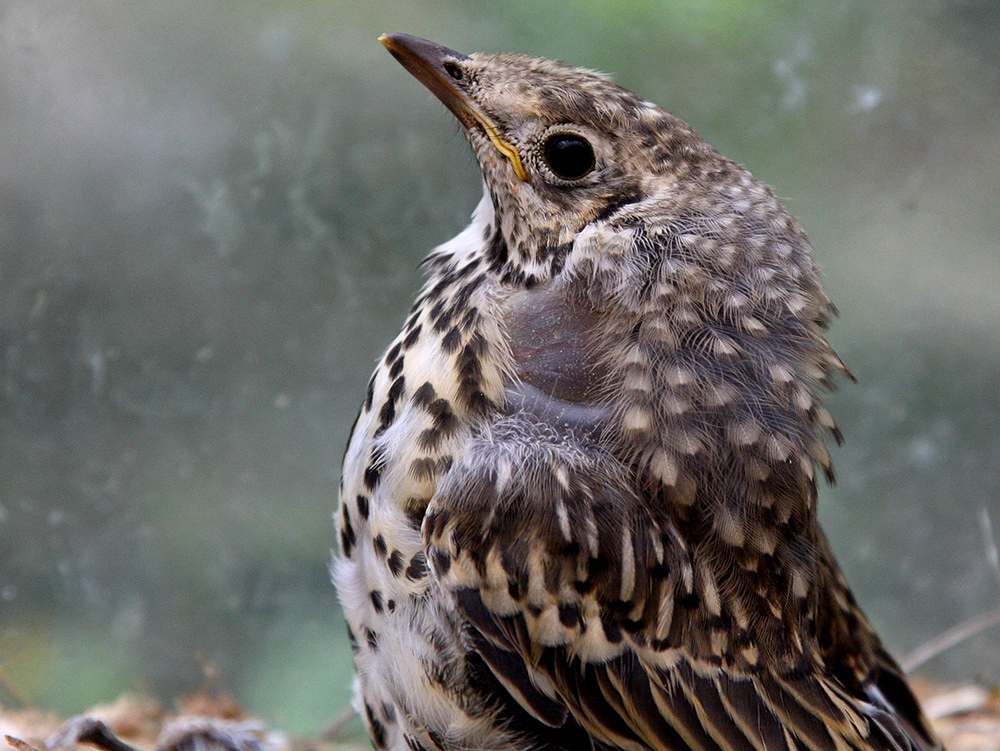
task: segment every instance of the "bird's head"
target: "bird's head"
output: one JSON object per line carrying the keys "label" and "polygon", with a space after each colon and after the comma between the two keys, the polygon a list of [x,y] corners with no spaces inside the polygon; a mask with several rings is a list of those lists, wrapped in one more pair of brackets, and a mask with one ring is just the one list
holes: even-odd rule
{"label": "bird's head", "polygon": [[716,155],[688,126],[659,107],[612,83],[604,75],[550,60],[518,54],[468,56],[424,39],[395,33],[380,38],[389,51],[448,107],[461,123],[480,163],[505,247],[496,250],[495,262],[509,263],[508,270],[536,282],[546,280],[562,267],[574,239],[585,226],[625,205],[637,203],[675,183],[679,174]]}

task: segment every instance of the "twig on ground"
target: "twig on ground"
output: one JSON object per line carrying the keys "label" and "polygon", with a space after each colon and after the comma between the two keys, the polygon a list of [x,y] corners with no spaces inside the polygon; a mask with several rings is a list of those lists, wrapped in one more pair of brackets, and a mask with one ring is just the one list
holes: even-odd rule
{"label": "twig on ground", "polygon": [[105,751],[138,751],[136,748],[122,741],[109,729],[105,723],[95,718],[87,716],[81,716],[73,719],[66,723],[60,731],[46,744],[50,749],[71,747],[79,743],[89,744]]}
{"label": "twig on ground", "polygon": [[19,738],[9,735],[5,735],[4,737],[7,743],[17,751],[39,751],[37,748]]}

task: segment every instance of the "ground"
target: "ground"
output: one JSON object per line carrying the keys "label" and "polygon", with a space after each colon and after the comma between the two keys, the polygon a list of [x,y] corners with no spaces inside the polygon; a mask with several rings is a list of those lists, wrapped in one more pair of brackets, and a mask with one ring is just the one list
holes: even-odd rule
{"label": "ground", "polygon": [[[207,690],[178,702],[176,711],[168,711],[151,699],[127,694],[111,705],[95,707],[79,717],[67,721],[52,715],[30,710],[0,710],[0,733],[15,751],[30,751],[40,749],[74,749],[79,745],[96,745],[110,751],[185,751],[364,751],[369,745],[343,741],[338,736],[338,729],[344,723],[332,721],[331,729],[320,738],[308,739],[293,738],[248,715],[229,697],[216,691]],[[913,685],[949,751],[1000,751],[1000,690],[973,685],[957,686],[936,686],[917,680]],[[101,736],[105,726],[111,733]]]}

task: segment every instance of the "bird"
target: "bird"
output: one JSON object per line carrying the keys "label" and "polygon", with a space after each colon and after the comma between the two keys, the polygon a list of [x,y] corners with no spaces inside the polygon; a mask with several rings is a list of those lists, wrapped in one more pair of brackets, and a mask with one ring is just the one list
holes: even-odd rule
{"label": "bird", "polygon": [[527,54],[468,55],[405,33],[379,37],[388,51],[456,117],[482,172],[484,191],[467,228],[431,252],[422,265],[428,277],[398,335],[377,363],[344,455],[332,572],[355,652],[355,704],[377,749],[393,751],[845,751],[942,749],[902,672],[860,609],[817,522],[818,487],[834,476],[827,440],[842,437],[822,398],[841,377],[853,378],[824,334],[836,310],[821,284],[808,237],[767,186],[712,148],[686,123],[599,73]]}

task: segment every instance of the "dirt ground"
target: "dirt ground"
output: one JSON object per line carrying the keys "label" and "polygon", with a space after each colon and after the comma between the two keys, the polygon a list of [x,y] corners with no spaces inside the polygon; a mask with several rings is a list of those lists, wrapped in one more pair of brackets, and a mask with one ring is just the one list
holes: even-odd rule
{"label": "dirt ground", "polygon": [[[130,751],[129,745],[141,751],[361,751],[371,747],[354,736],[350,742],[342,738],[344,722],[335,720],[323,737],[311,739],[293,738],[246,714],[232,699],[220,693],[206,691],[179,702],[176,711],[169,711],[150,699],[126,695],[113,704],[94,708],[80,717],[67,721],[53,715],[27,710],[0,710],[0,733],[15,751],[29,751],[43,749],[74,749],[79,746],[89,747],[95,745],[95,720],[100,720],[112,735],[96,739],[96,743],[109,751]],[[1000,690],[973,685],[957,686],[935,686],[916,680],[914,686],[948,751],[1000,751]]]}

